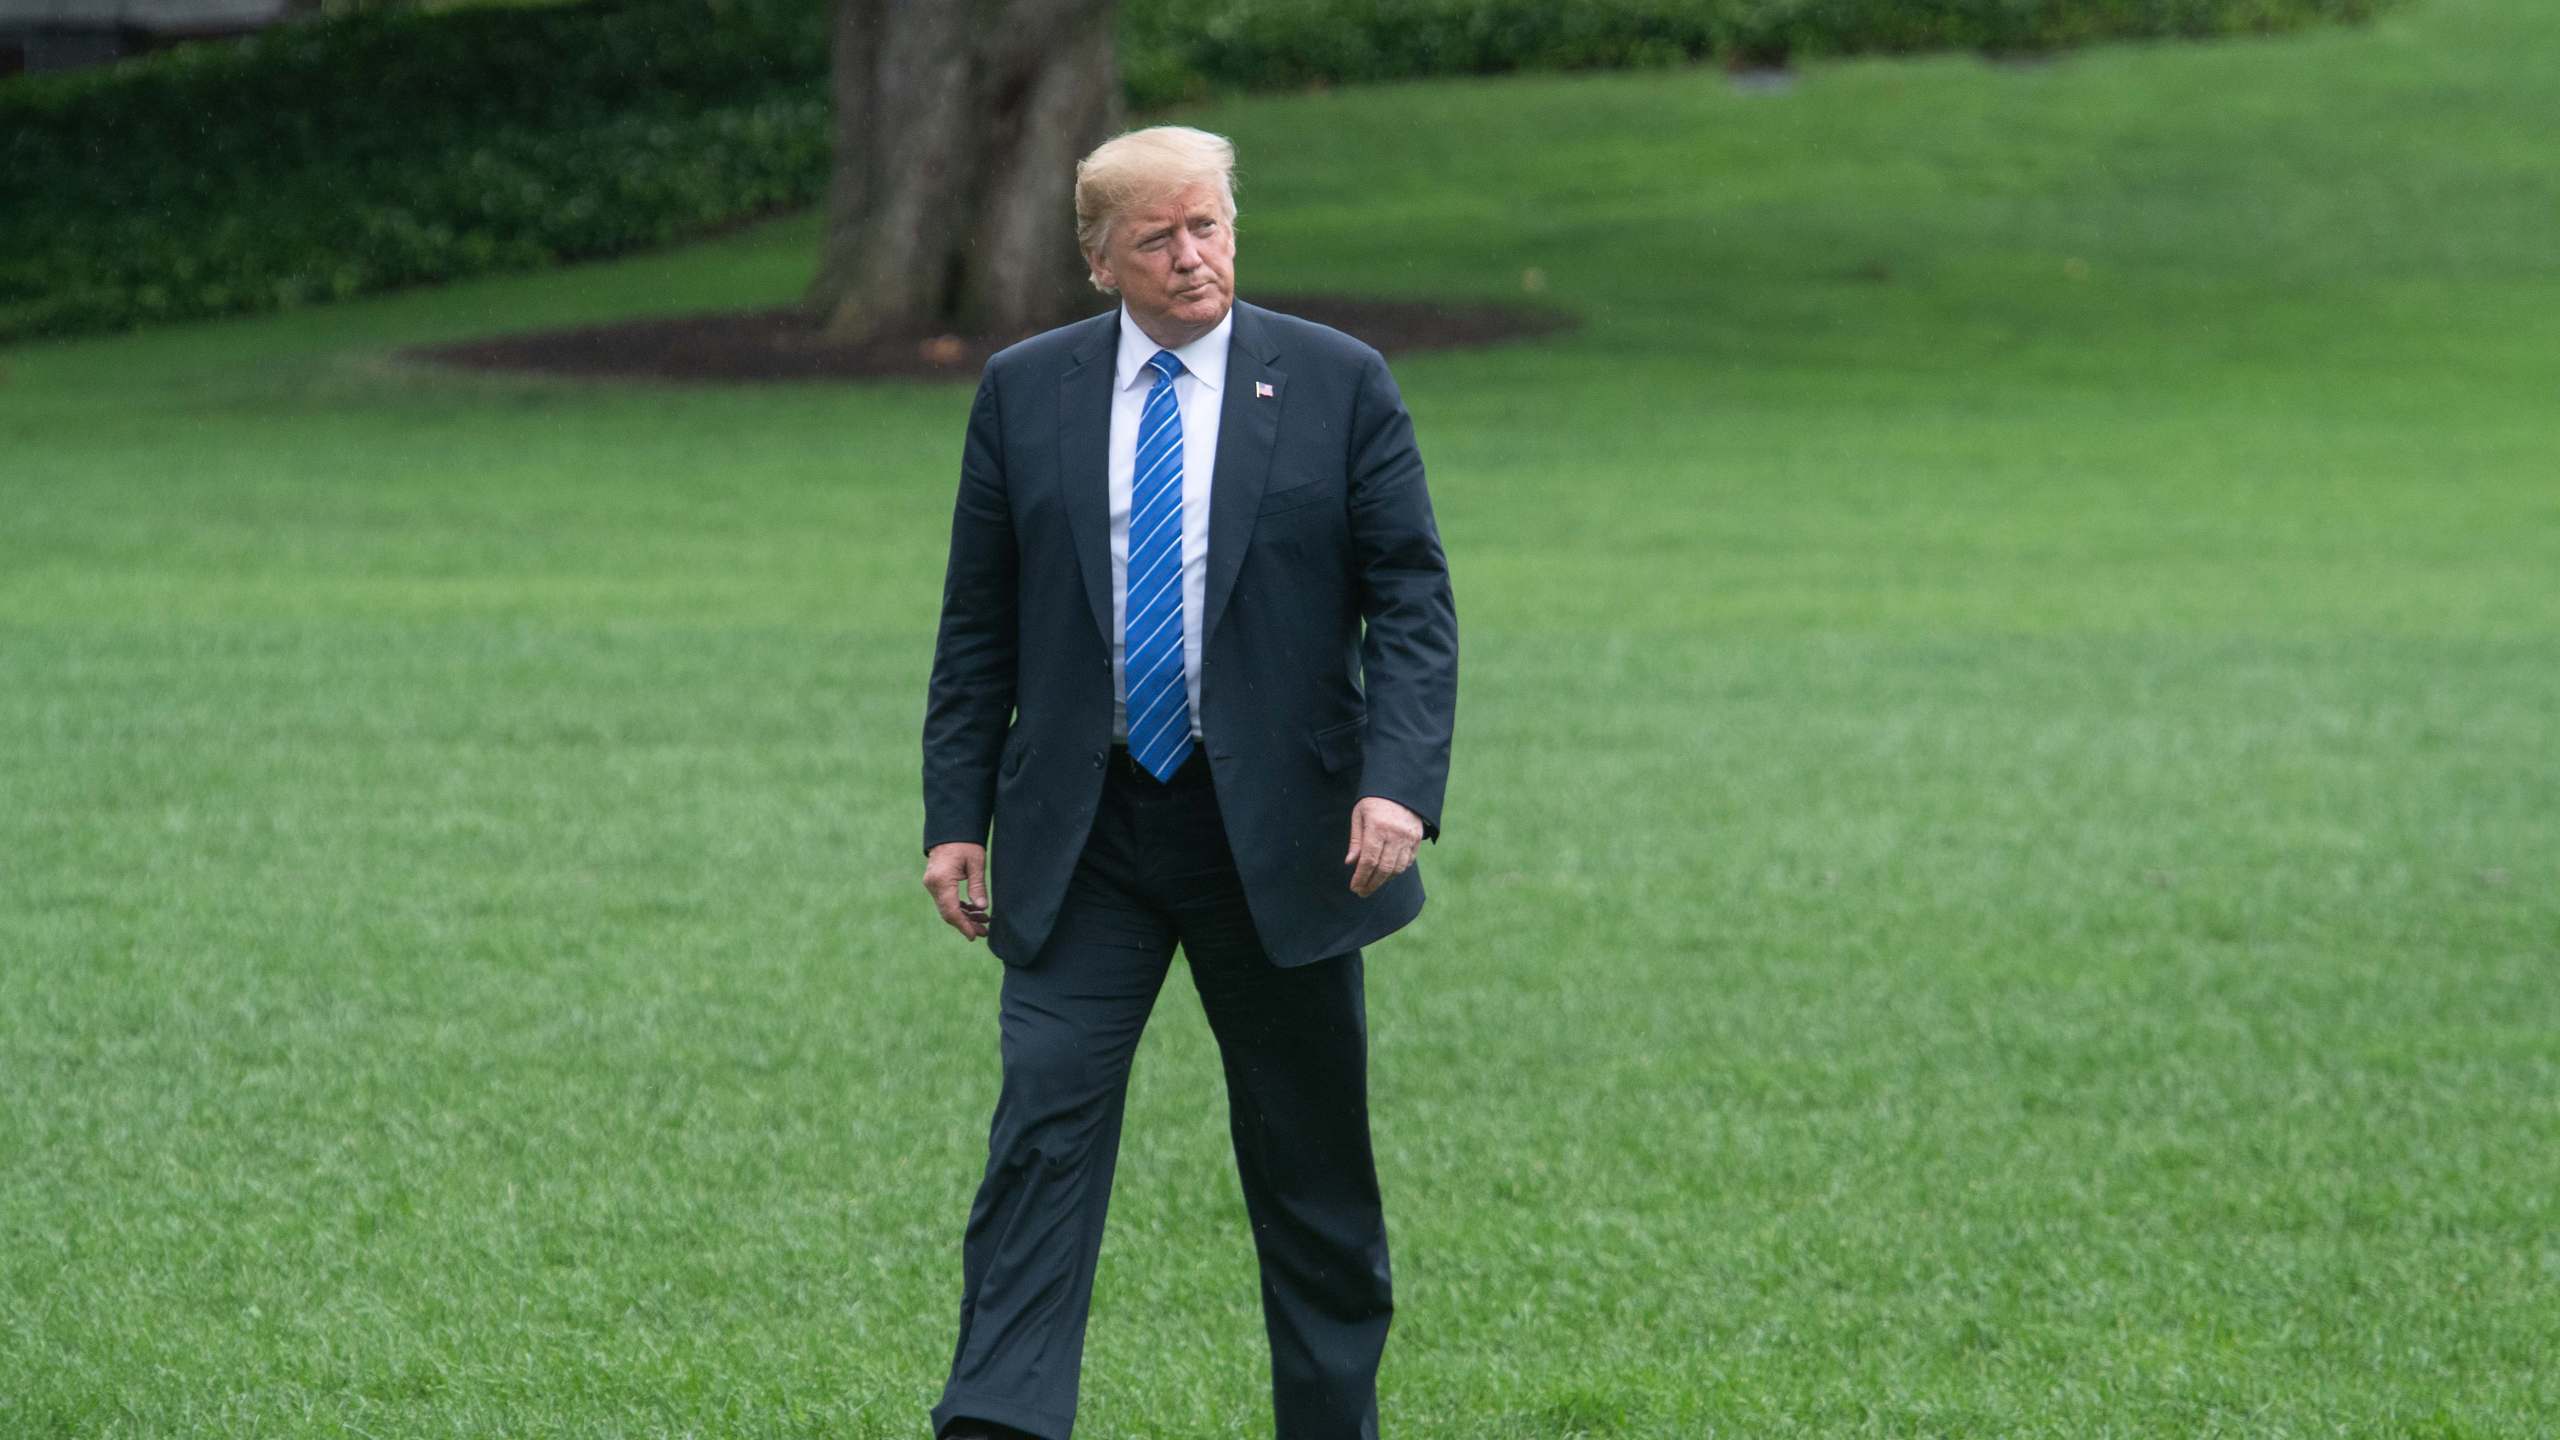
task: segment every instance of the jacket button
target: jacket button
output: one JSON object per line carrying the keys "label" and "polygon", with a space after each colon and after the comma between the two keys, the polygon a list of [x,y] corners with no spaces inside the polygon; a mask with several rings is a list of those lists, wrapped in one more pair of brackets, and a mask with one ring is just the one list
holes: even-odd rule
{"label": "jacket button", "polygon": [[1107,752],[1096,751],[1093,756],[1093,767],[1097,770],[1106,769]]}

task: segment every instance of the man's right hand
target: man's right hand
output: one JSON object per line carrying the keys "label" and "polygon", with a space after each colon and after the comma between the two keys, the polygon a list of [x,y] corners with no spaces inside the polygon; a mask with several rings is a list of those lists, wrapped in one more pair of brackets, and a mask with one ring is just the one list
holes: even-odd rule
{"label": "man's right hand", "polygon": [[964,842],[949,842],[930,849],[922,881],[945,922],[972,942],[986,934],[989,927],[985,846]]}

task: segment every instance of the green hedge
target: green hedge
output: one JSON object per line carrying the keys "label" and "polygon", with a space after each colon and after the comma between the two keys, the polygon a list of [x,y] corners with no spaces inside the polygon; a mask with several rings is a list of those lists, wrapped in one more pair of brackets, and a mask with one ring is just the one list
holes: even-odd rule
{"label": "green hedge", "polygon": [[641,0],[608,6],[374,12],[278,29],[243,44],[189,46],[111,68],[0,83],[0,170],[10,195],[0,210],[0,340],[245,311],[644,248],[762,211],[808,203],[821,193],[828,166],[825,6],[806,0]]}
{"label": "green hedge", "polygon": [[[244,43],[191,46],[103,70],[0,82],[0,341],[262,309],[656,246],[739,218],[818,200],[828,175],[827,0],[622,0],[618,4],[368,12],[280,29]],[[1122,63],[1131,101],[1142,109],[1228,90],[1521,69],[1663,64],[1703,58],[1953,48],[2030,51],[2122,36],[2202,36],[2362,18],[2390,0],[1122,0]]]}
{"label": "green hedge", "polygon": [[1124,67],[1133,98],[1147,105],[1196,98],[1227,88],[1266,89],[1447,74],[1673,64],[1710,58],[1770,62],[1797,55],[1963,49],[2008,53],[2044,51],[2109,38],[2214,36],[2275,31],[2318,21],[2365,19],[2394,0],[1124,0]]}

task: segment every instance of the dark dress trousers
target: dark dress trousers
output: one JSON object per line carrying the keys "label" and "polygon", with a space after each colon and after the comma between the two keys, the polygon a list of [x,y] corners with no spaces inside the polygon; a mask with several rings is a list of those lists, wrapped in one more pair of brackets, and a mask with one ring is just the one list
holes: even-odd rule
{"label": "dark dress trousers", "polygon": [[999,1014],[1003,1071],[984,1174],[965,1229],[960,1334],[935,1430],[965,1417],[1067,1440],[1131,1057],[1175,948],[1183,951],[1223,1058],[1232,1138],[1261,1270],[1279,1440],[1375,1440],[1375,1378],[1391,1312],[1387,1246],[1367,1127],[1362,947],[1407,924],[1424,904],[1418,865],[1361,898],[1342,859],[1357,799],[1384,796],[1417,813],[1436,840],[1454,723],[1457,634],[1451,589],[1408,413],[1378,352],[1328,327],[1236,302],[1212,474],[1204,613],[1183,621],[1201,627],[1199,746],[1170,782],[1145,774],[1113,742],[1108,450],[1119,310],[1041,334],[991,358],[970,412],[923,737],[924,845],[991,840],[989,945],[1006,965]]}

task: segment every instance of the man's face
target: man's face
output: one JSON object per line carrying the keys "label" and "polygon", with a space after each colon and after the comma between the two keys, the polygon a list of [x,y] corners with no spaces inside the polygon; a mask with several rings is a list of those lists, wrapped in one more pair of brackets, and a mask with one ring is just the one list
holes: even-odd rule
{"label": "man's face", "polygon": [[1131,207],[1111,228],[1103,248],[1086,256],[1096,278],[1119,290],[1132,315],[1149,336],[1168,348],[1188,343],[1215,328],[1228,312],[1234,295],[1234,241],[1215,185],[1196,183],[1154,204]]}

